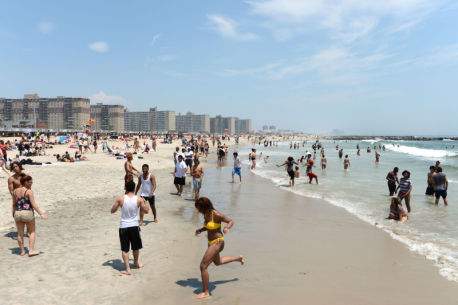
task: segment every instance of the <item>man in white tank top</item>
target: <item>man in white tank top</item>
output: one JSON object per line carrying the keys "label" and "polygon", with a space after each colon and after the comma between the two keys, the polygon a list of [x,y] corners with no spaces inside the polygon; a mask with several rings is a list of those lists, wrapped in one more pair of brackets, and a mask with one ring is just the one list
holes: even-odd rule
{"label": "man in white tank top", "polygon": [[[142,174],[139,178],[135,193],[136,196],[141,186],[141,192],[140,196],[149,203],[153,213],[154,219],[155,224],[158,222],[155,204],[155,197],[156,181],[155,176],[149,173],[149,168],[148,164],[143,164],[142,169]],[[143,222],[144,213],[140,210],[140,221],[139,225],[142,226]]]}
{"label": "man in white tank top", "polygon": [[129,262],[129,251],[132,247],[134,260],[134,270],[143,267],[143,264],[138,262],[139,256],[139,251],[142,247],[142,243],[140,233],[140,229],[138,221],[138,213],[139,207],[144,213],[148,213],[148,205],[141,197],[137,197],[134,193],[135,187],[135,181],[130,181],[125,184],[126,194],[118,197],[111,209],[111,213],[115,213],[121,207],[121,219],[119,229],[119,235],[122,253],[122,257],[125,264],[126,270],[121,271],[122,274],[131,275],[131,272]]}

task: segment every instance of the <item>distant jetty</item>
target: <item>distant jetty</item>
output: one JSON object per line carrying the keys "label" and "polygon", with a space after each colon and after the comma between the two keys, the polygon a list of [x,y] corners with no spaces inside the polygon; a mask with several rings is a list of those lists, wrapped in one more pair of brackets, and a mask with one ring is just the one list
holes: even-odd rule
{"label": "distant jetty", "polygon": [[429,137],[409,136],[326,136],[322,137],[319,138],[321,138],[337,140],[354,140],[358,141],[367,140],[378,140],[405,141],[440,141],[445,139],[449,140],[458,141],[458,137]]}

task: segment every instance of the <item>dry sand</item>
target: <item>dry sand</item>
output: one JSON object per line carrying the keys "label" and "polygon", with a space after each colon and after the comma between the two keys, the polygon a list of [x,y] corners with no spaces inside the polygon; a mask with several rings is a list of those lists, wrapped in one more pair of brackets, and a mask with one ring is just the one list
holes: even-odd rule
{"label": "dry sand", "polygon": [[[87,154],[91,161],[43,167],[26,166],[26,171],[34,177],[33,189],[38,203],[48,216],[48,220],[37,219],[37,248],[42,254],[32,258],[19,256],[15,228],[10,216],[11,202],[5,182],[0,194],[4,212],[1,216],[0,253],[2,276],[0,280],[0,304],[257,304],[299,303],[318,304],[458,304],[458,285],[441,277],[429,261],[408,251],[402,244],[393,240],[386,234],[360,221],[343,210],[329,205],[322,201],[306,199],[280,190],[261,178],[252,175],[244,168],[244,184],[230,184],[230,167],[212,169],[214,161],[202,162],[206,172],[202,193],[212,198],[218,210],[234,219],[235,227],[226,237],[225,255],[245,254],[248,263],[242,267],[238,264],[210,268],[212,296],[209,300],[196,301],[191,297],[200,290],[200,275],[198,265],[206,246],[205,237],[196,238],[192,234],[201,225],[201,219],[194,209],[188,185],[184,199],[171,195],[175,190],[172,184],[172,155],[175,145],[162,143],[156,153],[144,154],[145,159],[132,161],[138,169],[144,162],[149,164],[158,181],[157,202],[159,225],[152,222],[152,214],[145,215],[146,224],[142,229],[143,248],[140,253],[140,260],[146,264],[142,270],[133,270],[133,276],[121,276],[119,271],[122,267],[118,236],[119,212],[111,216],[109,211],[115,197],[123,193],[123,161],[103,154]],[[37,157],[45,162],[53,157]]]}

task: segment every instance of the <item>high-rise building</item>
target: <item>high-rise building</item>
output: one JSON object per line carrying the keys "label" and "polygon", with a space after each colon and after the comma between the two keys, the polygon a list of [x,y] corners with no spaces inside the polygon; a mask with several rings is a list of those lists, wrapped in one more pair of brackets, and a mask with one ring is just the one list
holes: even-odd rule
{"label": "high-rise building", "polygon": [[222,117],[221,115],[217,115],[216,117],[210,119],[210,131],[211,133],[220,134],[226,134],[231,135],[236,133],[236,122],[239,118],[231,117]]}
{"label": "high-rise building", "polygon": [[176,116],[176,128],[177,132],[198,133],[210,133],[210,115],[196,115],[191,112],[186,113],[188,114],[182,115],[180,114]]}
{"label": "high-rise building", "polygon": [[124,130],[130,132],[149,132],[151,131],[150,118],[150,112],[144,111],[146,112],[131,112],[126,109],[124,113]]}
{"label": "high-rise building", "polygon": [[55,98],[41,98],[36,94],[26,94],[23,99],[8,99],[4,98],[0,99],[0,117],[3,125],[15,125],[20,121],[29,120],[34,122],[35,127],[39,128],[56,130],[65,129],[79,130],[84,128],[86,122],[90,117],[90,103],[89,99],[83,98],[74,98],[59,96]]}
{"label": "high-rise building", "polygon": [[156,107],[154,108],[150,108],[149,113],[150,113],[150,117],[151,125],[150,124],[151,131],[156,132],[173,132],[177,130],[176,125],[176,113],[173,111],[158,111]]}
{"label": "high-rise building", "polygon": [[239,119],[235,121],[236,125],[236,134],[238,134],[242,133],[247,134],[252,132],[252,120],[250,119]]}
{"label": "high-rise building", "polygon": [[172,132],[176,131],[176,116],[175,112],[171,111],[158,111],[157,108],[150,108],[150,111],[136,112],[131,112],[126,109],[124,113],[124,130],[127,131],[152,132]]}
{"label": "high-rise building", "polygon": [[92,124],[92,129],[99,131],[124,131],[124,107],[120,105],[105,105],[101,103],[97,103],[96,105],[91,105],[91,119],[96,120]]}

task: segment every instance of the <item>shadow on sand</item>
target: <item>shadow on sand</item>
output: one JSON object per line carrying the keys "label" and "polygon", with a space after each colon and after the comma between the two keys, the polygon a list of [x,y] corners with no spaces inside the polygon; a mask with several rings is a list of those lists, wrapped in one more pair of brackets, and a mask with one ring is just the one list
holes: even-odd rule
{"label": "shadow on sand", "polygon": [[[109,260],[102,264],[102,266],[109,266],[118,271],[122,271],[125,270],[125,266],[123,261],[119,259],[111,259],[113,260]],[[130,267],[133,268],[133,264],[130,264]]]}
{"label": "shadow on sand", "polygon": [[[198,294],[202,292],[202,283],[199,279],[195,278],[189,278],[186,280],[180,280],[175,283],[183,287],[190,287],[195,288],[194,293]],[[233,278],[235,279],[219,281],[214,281],[209,283],[209,289],[210,295],[212,292],[217,286],[218,285],[236,281],[240,280],[237,278]]]}

